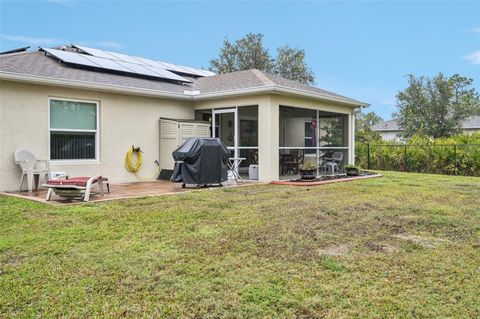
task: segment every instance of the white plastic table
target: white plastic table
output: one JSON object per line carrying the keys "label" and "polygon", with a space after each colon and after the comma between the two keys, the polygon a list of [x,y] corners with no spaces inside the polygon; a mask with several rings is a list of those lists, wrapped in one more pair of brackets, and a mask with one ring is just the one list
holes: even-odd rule
{"label": "white plastic table", "polygon": [[242,157],[237,158],[233,157],[234,158],[229,158],[228,162],[229,172],[230,174],[230,171],[232,175],[236,182],[238,183],[239,180],[244,183],[246,183],[240,175],[238,171],[241,163],[243,161],[247,159]]}

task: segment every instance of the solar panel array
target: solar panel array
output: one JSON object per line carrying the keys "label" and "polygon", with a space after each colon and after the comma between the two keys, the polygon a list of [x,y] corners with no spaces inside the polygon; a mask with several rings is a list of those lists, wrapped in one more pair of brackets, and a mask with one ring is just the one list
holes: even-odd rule
{"label": "solar panel array", "polygon": [[213,72],[205,70],[197,69],[185,66],[177,65],[169,63],[157,61],[145,58],[127,55],[104,50],[86,47],[85,46],[73,45],[73,47],[93,56],[106,58],[111,59],[116,61],[120,61],[138,64],[145,66],[154,67],[165,69],[170,71],[194,76],[198,76],[202,77],[216,75]]}
{"label": "solar panel array", "polygon": [[114,52],[91,48],[86,47],[79,45],[73,45],[73,47],[78,49],[88,54],[98,57],[108,58],[116,61],[120,61],[134,63],[138,63],[142,65],[164,69],[169,71],[181,73],[196,76],[211,76],[216,74],[206,70],[195,69],[187,66],[178,65],[170,63],[158,61],[153,60]]}
{"label": "solar panel array", "polygon": [[165,79],[188,83],[191,81],[173,72],[196,76],[209,76],[213,74],[212,72],[185,67],[138,57],[129,56],[124,54],[111,52],[97,49],[80,46],[73,46],[85,53],[80,53],[55,49],[43,48],[40,49],[57,58],[65,63],[116,71],[138,75]]}

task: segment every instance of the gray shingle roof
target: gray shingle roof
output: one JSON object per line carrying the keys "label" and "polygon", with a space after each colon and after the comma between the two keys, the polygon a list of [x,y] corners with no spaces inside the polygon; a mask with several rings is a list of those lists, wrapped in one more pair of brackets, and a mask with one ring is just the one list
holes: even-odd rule
{"label": "gray shingle roof", "polygon": [[83,69],[65,66],[53,58],[46,56],[44,52],[26,52],[15,54],[0,56],[0,71],[39,76],[48,77],[59,79],[88,82],[96,84],[113,85],[137,88],[151,89],[155,90],[182,93],[189,87],[185,85],[179,85],[171,82],[161,81],[103,72],[99,72]]}
{"label": "gray shingle roof", "polygon": [[[381,131],[403,131],[403,130],[400,126],[399,128],[398,119],[391,119],[393,120],[386,121],[382,123],[378,124],[372,126],[372,130],[383,132]],[[462,129],[480,129],[480,116],[470,116],[464,121],[462,125]]]}
{"label": "gray shingle roof", "polygon": [[202,94],[227,92],[244,89],[275,87],[282,87],[315,95],[319,97],[336,99],[351,103],[366,104],[356,100],[314,87],[263,72],[255,69],[199,78],[187,78],[193,82],[189,84],[180,84],[164,81],[110,73],[67,66],[54,58],[46,56],[44,52],[34,51],[36,52],[23,52],[11,54],[0,55],[0,72],[6,72],[18,74],[52,78],[58,80],[79,81],[86,83],[117,86],[129,88],[155,90],[172,93],[182,94],[186,91],[198,91]]}
{"label": "gray shingle roof", "polygon": [[397,119],[393,119],[372,126],[372,130],[377,131],[400,131],[403,130],[399,127]]}
{"label": "gray shingle roof", "polygon": [[469,116],[471,117],[467,118],[462,127],[464,129],[480,129],[480,116]]}

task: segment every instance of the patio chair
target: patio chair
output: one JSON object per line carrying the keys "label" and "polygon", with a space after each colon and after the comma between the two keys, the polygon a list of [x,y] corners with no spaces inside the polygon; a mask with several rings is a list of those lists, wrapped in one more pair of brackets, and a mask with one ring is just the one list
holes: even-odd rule
{"label": "patio chair", "polygon": [[[46,200],[49,201],[53,193],[61,197],[70,198],[80,198],[86,202],[90,201],[90,195],[97,194],[104,196],[104,185],[106,185],[108,193],[110,193],[110,188],[108,178],[98,175],[91,177],[74,177],[70,178],[67,176],[62,176],[58,178],[49,180],[41,186],[47,187],[48,191],[46,196]],[[92,188],[97,183],[99,187],[99,192],[92,192]]]}
{"label": "patio chair", "polygon": [[300,168],[304,161],[304,152],[303,150],[295,149],[297,150],[293,150],[288,154],[283,154],[283,159],[281,164],[282,166],[282,174],[285,175],[291,172],[294,174],[298,174]]}
{"label": "patio chair", "polygon": [[343,152],[333,152],[332,156],[331,157],[327,157],[325,158],[326,162],[322,165],[321,171],[324,173],[330,172],[329,176],[330,175],[335,175],[336,173],[340,173],[340,166],[344,156]]}
{"label": "patio chair", "polygon": [[22,170],[22,174],[20,182],[19,190],[21,191],[25,176],[27,176],[27,190],[32,193],[34,180],[35,180],[35,189],[38,190],[40,175],[45,175],[45,181],[49,180],[50,172],[50,165],[48,160],[43,160],[37,159],[35,155],[31,152],[25,149],[17,149],[14,156],[15,158],[15,163],[19,165]]}

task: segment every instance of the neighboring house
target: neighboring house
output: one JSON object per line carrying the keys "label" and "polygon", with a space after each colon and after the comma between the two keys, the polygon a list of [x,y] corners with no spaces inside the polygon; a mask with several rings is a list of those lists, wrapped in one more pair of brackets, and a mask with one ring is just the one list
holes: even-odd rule
{"label": "neighboring house", "polygon": [[[265,73],[255,69],[220,75],[207,71],[96,49],[73,45],[50,49],[44,48],[33,52],[23,51],[0,55],[0,165],[1,169],[0,190],[17,190],[21,172],[12,158],[17,148],[31,149],[39,158],[51,160],[52,171],[63,171],[72,176],[89,176],[97,174],[108,176],[113,183],[155,178],[156,166],[155,161],[159,160],[163,169],[172,169],[173,161],[170,154],[179,139],[173,132],[174,142],[167,149],[159,144],[165,143],[166,136],[160,137],[160,118],[185,120],[185,124],[179,130],[183,137],[194,136],[196,131],[186,124],[199,120],[209,124],[211,135],[221,138],[231,151],[233,156],[247,158],[244,164],[259,164],[259,179],[266,182],[280,179],[282,154],[301,152],[320,161],[334,151],[345,152],[344,163],[354,163],[354,110],[368,104],[314,87]],[[137,176],[126,171],[124,167],[125,152],[133,145],[140,146],[143,152],[144,166]]]}
{"label": "neighboring house", "polygon": [[[388,141],[396,141],[400,140],[403,130],[398,123],[398,119],[392,119],[379,124],[373,125],[372,130],[379,132],[383,140]],[[480,132],[480,116],[470,116],[463,122],[462,127],[463,133],[470,134],[476,132]]]}
{"label": "neighboring house", "polygon": [[403,130],[399,127],[397,119],[393,119],[371,126],[372,130],[375,131],[379,132],[383,140],[388,141],[397,141],[401,139],[401,135]]}

